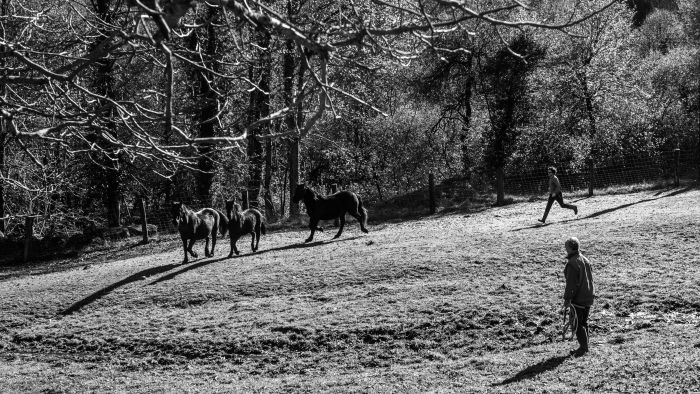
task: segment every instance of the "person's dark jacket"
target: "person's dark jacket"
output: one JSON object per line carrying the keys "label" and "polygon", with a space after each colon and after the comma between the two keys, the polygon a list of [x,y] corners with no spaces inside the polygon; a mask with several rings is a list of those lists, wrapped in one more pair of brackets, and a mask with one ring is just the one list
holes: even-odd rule
{"label": "person's dark jacket", "polygon": [[588,259],[578,252],[568,255],[568,261],[565,267],[564,272],[566,280],[566,286],[564,294],[564,299],[578,306],[589,306],[593,304],[594,296],[594,286],[592,278],[592,269]]}

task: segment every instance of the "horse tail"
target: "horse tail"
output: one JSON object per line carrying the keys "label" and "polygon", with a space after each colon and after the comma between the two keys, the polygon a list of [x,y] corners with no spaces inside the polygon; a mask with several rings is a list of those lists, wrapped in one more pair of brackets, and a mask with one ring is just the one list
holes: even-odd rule
{"label": "horse tail", "polygon": [[266,235],[265,217],[263,215],[260,211],[253,209],[255,210],[251,210],[256,217],[259,224],[261,233],[264,235]]}
{"label": "horse tail", "polygon": [[214,210],[218,213],[219,218],[217,223],[218,229],[222,237],[225,236],[229,228],[229,218],[222,212],[218,210]]}
{"label": "horse tail", "polygon": [[357,196],[358,202],[358,208],[361,220],[360,222],[361,226],[361,229],[365,232],[367,232],[366,228],[368,219],[368,213],[367,209],[363,206],[362,200],[360,196]]}

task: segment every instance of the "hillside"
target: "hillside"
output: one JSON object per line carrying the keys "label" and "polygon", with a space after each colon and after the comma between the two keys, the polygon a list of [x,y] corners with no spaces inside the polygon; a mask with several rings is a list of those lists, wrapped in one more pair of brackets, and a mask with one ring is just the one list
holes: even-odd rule
{"label": "hillside", "polygon": [[[700,191],[695,187],[578,199],[579,215],[553,206],[547,226],[537,224],[545,202],[525,202],[466,215],[454,213],[370,227],[370,234],[363,234],[351,219],[341,239],[331,240],[334,229],[316,235],[315,243],[303,244],[307,231],[276,232],[263,237],[259,252],[251,255],[247,237],[238,243],[243,255],[228,260],[228,239],[218,242],[216,256],[181,265],[182,249],[173,242],[171,250],[116,261],[86,260],[71,268],[15,272],[0,278],[0,376],[5,392],[311,392],[558,392],[562,391],[693,392],[700,390],[700,259]],[[592,352],[583,358],[567,357],[575,342],[562,342],[559,330],[564,257],[563,242],[570,235],[578,236],[593,265],[598,297],[591,314]],[[131,250],[153,251],[152,245]],[[194,249],[203,256],[202,241]]]}

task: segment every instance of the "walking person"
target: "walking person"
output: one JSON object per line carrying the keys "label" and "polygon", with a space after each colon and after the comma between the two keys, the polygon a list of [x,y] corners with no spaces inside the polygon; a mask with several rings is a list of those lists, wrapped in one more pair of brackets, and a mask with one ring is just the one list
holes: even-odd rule
{"label": "walking person", "polygon": [[547,205],[542,219],[538,219],[541,223],[545,223],[546,219],[554,201],[557,201],[561,207],[573,210],[576,215],[578,214],[578,209],[576,205],[564,203],[562,195],[561,186],[559,180],[556,175],[557,169],[554,167],[548,167],[549,185],[549,197]]}
{"label": "walking person", "polygon": [[571,353],[577,357],[583,356],[589,349],[589,339],[588,320],[591,306],[594,299],[594,289],[591,265],[587,258],[582,255],[580,251],[580,241],[575,237],[570,237],[565,243],[565,247],[567,254],[567,260],[564,272],[566,283],[564,294],[564,307],[567,310],[573,306],[576,318],[576,336],[580,347]]}

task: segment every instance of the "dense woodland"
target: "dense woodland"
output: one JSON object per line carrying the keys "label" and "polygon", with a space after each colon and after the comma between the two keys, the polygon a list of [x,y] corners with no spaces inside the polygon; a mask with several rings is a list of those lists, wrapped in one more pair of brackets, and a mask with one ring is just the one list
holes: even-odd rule
{"label": "dense woodland", "polygon": [[[303,181],[323,190],[333,183],[360,193],[370,201],[381,201],[424,187],[431,172],[440,180],[460,178],[480,189],[494,188],[509,174],[542,169],[551,164],[574,172],[620,160],[653,157],[678,147],[697,152],[700,135],[700,4],[695,0],[561,1],[339,0],[197,1],[109,0],[2,0],[0,40],[0,218],[36,213],[43,218],[36,231],[42,235],[68,230],[85,217],[113,226],[124,224],[124,210],[142,195],[155,213],[176,199],[200,206],[223,206],[223,200],[247,190],[252,205],[261,206],[271,220],[299,214],[299,206],[290,202],[290,190]],[[0,219],[0,232],[12,233],[17,231]]]}

